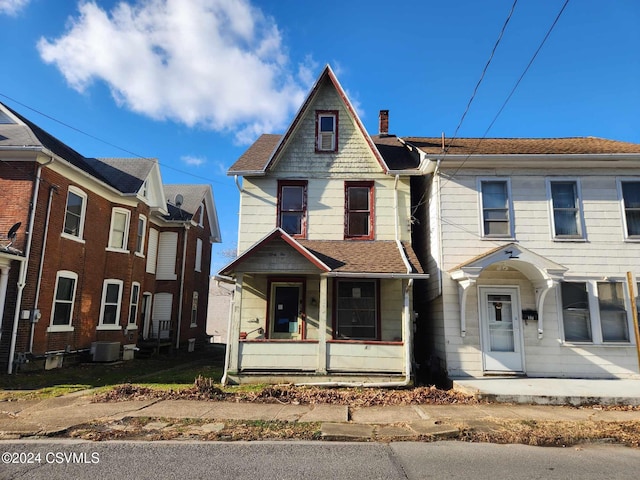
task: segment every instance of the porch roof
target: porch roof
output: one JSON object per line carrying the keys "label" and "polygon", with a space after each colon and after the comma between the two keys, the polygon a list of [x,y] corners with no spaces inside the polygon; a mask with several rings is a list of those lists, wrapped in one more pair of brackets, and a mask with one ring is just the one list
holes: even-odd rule
{"label": "porch roof", "polygon": [[[293,238],[280,228],[277,228],[247,250],[220,271],[221,275],[226,276],[233,275],[236,271],[241,270],[240,265],[259,253],[269,245],[273,246],[275,242],[279,242],[283,246],[277,248],[289,248],[293,249],[317,269],[319,274],[331,276],[349,275],[413,277],[425,276],[415,253],[410,245],[393,241],[341,241],[301,240]],[[276,266],[272,273],[283,273]],[[277,265],[283,269],[287,266]]]}
{"label": "porch roof", "polygon": [[449,272],[454,280],[460,281],[469,279],[474,280],[481,273],[483,269],[497,262],[508,262],[508,264],[520,271],[530,279],[534,281],[558,280],[562,278],[567,270],[567,268],[517,244],[513,243],[509,243],[490,250],[456,266],[449,270]]}
{"label": "porch roof", "polygon": [[330,267],[332,272],[352,273],[381,274],[404,274],[408,273],[423,274],[422,269],[415,253],[410,245],[401,243],[412,272],[407,272],[407,267],[395,241],[338,241],[300,240],[299,243]]}

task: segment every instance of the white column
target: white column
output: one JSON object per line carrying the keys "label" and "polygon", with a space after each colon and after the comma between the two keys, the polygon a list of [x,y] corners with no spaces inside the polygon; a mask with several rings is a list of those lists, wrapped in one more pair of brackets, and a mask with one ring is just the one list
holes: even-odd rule
{"label": "white column", "polygon": [[327,324],[328,278],[326,277],[320,277],[319,313],[318,324],[319,324],[318,331],[318,337],[319,341],[318,348],[318,362],[317,373],[322,374],[327,374],[326,364],[327,366]]}

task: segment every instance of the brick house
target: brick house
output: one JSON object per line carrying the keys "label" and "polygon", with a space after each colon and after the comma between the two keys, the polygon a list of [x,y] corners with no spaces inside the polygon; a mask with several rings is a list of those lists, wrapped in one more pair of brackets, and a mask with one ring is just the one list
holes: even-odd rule
{"label": "brick house", "polygon": [[[145,340],[162,338],[176,348],[188,348],[205,339],[208,284],[212,242],[221,240],[211,187],[204,185],[163,185],[157,160],[151,159],[98,159],[84,157],[5,105],[0,104],[0,186],[9,206],[0,212],[0,362],[10,374],[18,364],[44,358],[48,367],[60,365],[65,355],[89,352],[94,342],[106,342],[128,351]],[[3,236],[17,223],[17,234],[10,246]]]}

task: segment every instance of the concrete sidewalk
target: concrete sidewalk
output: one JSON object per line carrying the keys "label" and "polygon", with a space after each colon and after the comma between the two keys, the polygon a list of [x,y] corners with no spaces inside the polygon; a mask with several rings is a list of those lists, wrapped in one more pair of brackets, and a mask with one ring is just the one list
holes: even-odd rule
{"label": "concrete sidewalk", "polygon": [[[350,407],[342,405],[301,405],[179,400],[151,400],[104,403],[92,403],[93,392],[87,391],[44,400],[30,400],[11,402],[0,402],[0,439],[37,437],[62,433],[76,426],[93,422],[113,422],[129,418],[142,417],[165,419],[200,419],[199,426],[204,432],[223,427],[226,420],[252,420],[298,422],[320,422],[323,439],[373,439],[395,437],[413,437],[422,435],[445,436],[458,434],[461,428],[490,429],[500,420],[560,421],[598,421],[611,422],[640,420],[640,411],[615,411],[598,408],[575,408],[567,406],[551,406],[547,397],[554,399],[567,398],[587,400],[600,404],[594,390],[582,396],[565,384],[564,389],[552,390],[553,384],[533,383],[530,388],[546,386],[547,390],[538,395],[538,399],[547,398],[546,405],[528,405],[521,403],[483,403],[472,405],[417,405],[370,407]],[[607,396],[600,398],[612,404],[611,398],[619,399],[618,404],[640,405],[640,395],[621,397],[613,390],[615,397]],[[506,397],[496,389],[485,388],[480,396],[495,395],[500,398]],[[622,382],[615,387],[636,388],[635,384]],[[592,388],[603,389],[611,384],[591,384]],[[161,429],[167,424],[160,422],[150,427]],[[524,400],[530,397],[526,392],[515,400]],[[502,388],[515,388],[518,381]],[[486,382],[487,388],[496,383]],[[629,400],[625,404],[621,399]]]}
{"label": "concrete sidewalk", "polygon": [[570,379],[548,378],[512,377],[485,377],[481,378],[463,378],[453,379],[453,388],[474,396],[479,399],[491,402],[552,405],[580,405],[589,404],[612,405],[640,405],[640,379]]}

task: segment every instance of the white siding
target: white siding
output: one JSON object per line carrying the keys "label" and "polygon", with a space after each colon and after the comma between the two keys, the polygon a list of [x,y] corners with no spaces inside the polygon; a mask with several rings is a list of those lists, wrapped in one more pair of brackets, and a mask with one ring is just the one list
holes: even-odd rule
{"label": "white siding", "polygon": [[[466,337],[460,337],[460,313],[458,285],[447,272],[457,265],[513,240],[483,239],[481,235],[477,185],[477,177],[507,177],[511,179],[514,214],[515,241],[522,247],[568,268],[564,278],[623,280],[627,270],[640,277],[640,243],[624,241],[622,214],[615,180],[622,176],[638,176],[640,169],[602,171],[593,169],[575,170],[565,169],[556,171],[499,169],[466,171],[449,178],[450,172],[444,171],[439,198],[442,218],[438,225],[442,232],[443,294],[439,303],[434,305],[434,322],[437,326],[442,318],[442,326],[434,330],[435,353],[444,361],[450,376],[482,375],[477,286],[472,286],[467,297]],[[638,377],[637,358],[633,341],[627,346],[595,345],[564,345],[561,330],[562,315],[558,288],[553,288],[546,297],[543,314],[544,336],[538,340],[536,321],[523,325],[525,370],[531,376],[576,377]],[[552,237],[552,218],[546,191],[546,179],[557,177],[572,177],[580,182],[586,241],[555,241]],[[500,271],[488,267],[480,277],[477,284],[516,285],[520,287],[522,309],[535,308],[535,293],[531,280],[514,270]]]}
{"label": "white siding", "polygon": [[[383,175],[374,177],[360,177],[312,179],[308,180],[307,194],[308,216],[307,227],[309,240],[344,240],[345,180],[361,180],[374,179],[375,201],[375,240],[395,240],[394,178]],[[277,177],[245,179],[243,185],[240,230],[240,242],[239,249],[242,253],[274,229],[277,224]],[[409,219],[410,215],[410,193],[408,180],[400,180],[398,184],[399,231],[401,240],[410,241]]]}
{"label": "white siding", "polygon": [[178,236],[177,232],[161,232],[159,236],[156,280],[176,280],[176,266],[177,250]]}

